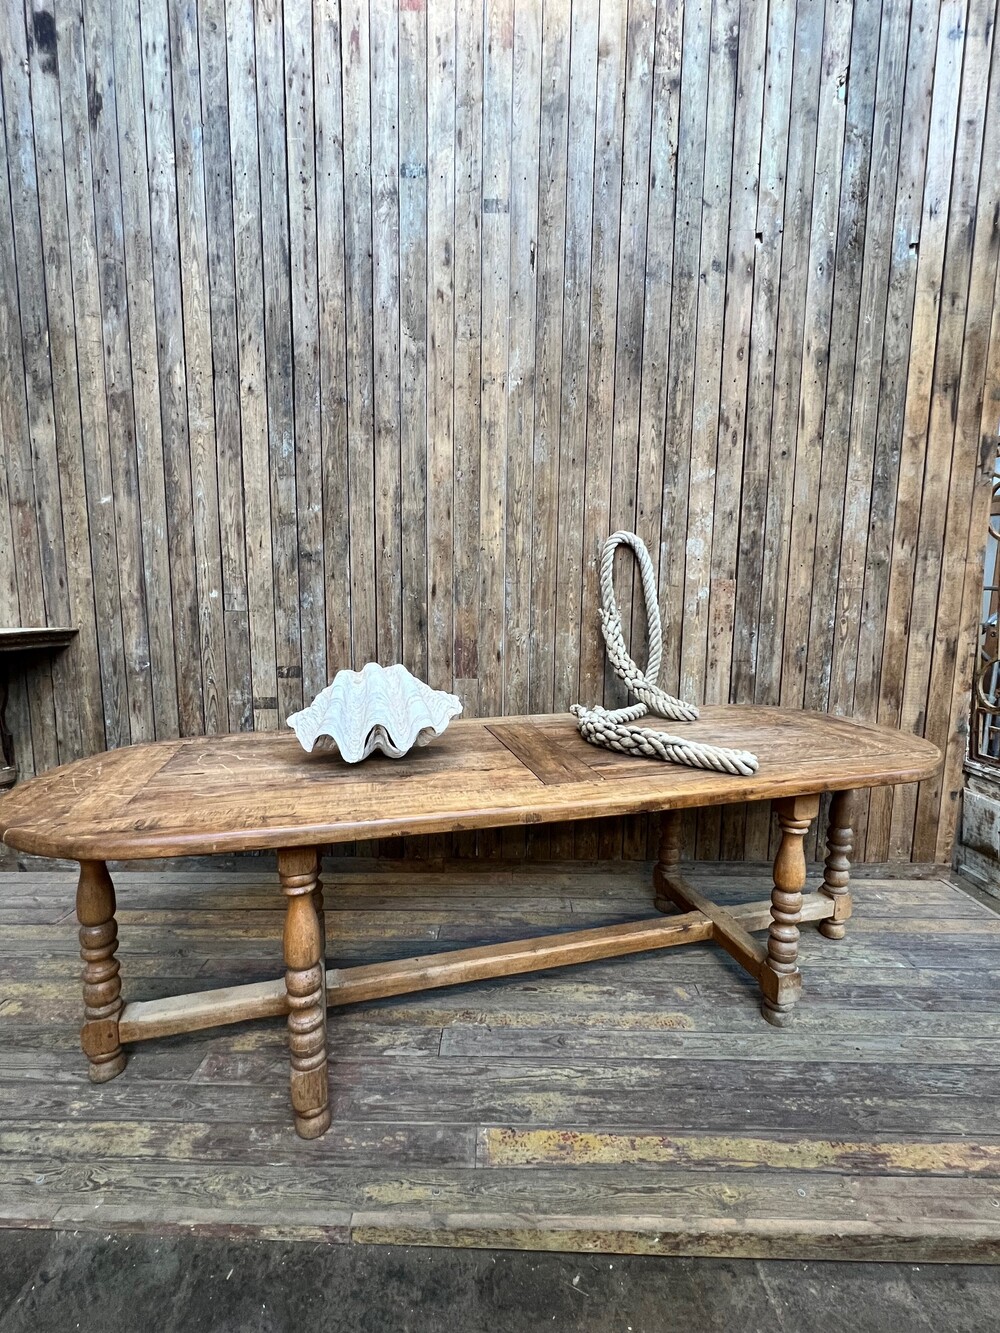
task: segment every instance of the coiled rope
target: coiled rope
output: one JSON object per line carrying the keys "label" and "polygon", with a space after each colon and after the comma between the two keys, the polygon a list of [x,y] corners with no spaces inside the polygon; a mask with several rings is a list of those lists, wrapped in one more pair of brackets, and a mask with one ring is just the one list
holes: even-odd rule
{"label": "coiled rope", "polygon": [[[663,691],[657,683],[662,657],[662,632],[654,570],[647,548],[635,533],[620,531],[610,535],[603,548],[600,569],[602,604],[599,615],[608,658],[614,673],[640,702],[614,711],[598,706],[589,709],[578,704],[571,707],[582,736],[590,743],[623,753],[658,758],[667,762],[749,777],[758,770],[758,760],[752,753],[686,740],[659,730],[633,725],[649,712],[676,721],[697,721],[699,709]],[[649,652],[646,673],[642,672],[629,654],[623,638],[621,618],[614,594],[613,573],[615,554],[620,545],[631,549],[639,566],[647,620]]]}

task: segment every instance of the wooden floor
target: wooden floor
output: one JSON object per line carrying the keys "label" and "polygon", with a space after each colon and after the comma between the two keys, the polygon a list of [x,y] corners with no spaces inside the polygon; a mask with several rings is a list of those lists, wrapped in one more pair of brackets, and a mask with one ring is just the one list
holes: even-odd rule
{"label": "wooden floor", "polygon": [[[752,981],[711,944],[331,1011],[333,1129],[317,1142],[296,1139],[288,1106],[284,1029],[281,1019],[158,1041],[135,1048],[124,1076],[102,1087],[89,1084],[77,1045],[78,999],[72,874],[32,872],[0,875],[0,1218],[5,1225],[233,1233],[329,1240],[744,1256],[871,1257],[923,1260],[1000,1260],[1000,918],[942,878],[856,881],[856,914],[845,942],[829,942],[805,926],[801,954],[805,988],[794,1026],[778,1031],[762,1021]],[[647,915],[648,866],[422,869],[414,863],[380,868],[358,861],[327,866],[330,957],[357,962]],[[281,903],[271,874],[254,872],[124,872],[118,876],[124,991],[133,1000],[275,975],[280,969]],[[692,882],[724,902],[765,897],[767,876],[695,867]]]}

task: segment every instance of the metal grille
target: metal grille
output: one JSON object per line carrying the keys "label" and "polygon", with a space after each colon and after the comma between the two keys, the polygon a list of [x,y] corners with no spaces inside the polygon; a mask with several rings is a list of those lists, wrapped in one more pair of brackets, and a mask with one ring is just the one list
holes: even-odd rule
{"label": "metal grille", "polygon": [[970,746],[971,757],[1000,769],[1000,640],[998,634],[1000,615],[1000,444],[995,455],[984,577],[977,669],[973,692]]}

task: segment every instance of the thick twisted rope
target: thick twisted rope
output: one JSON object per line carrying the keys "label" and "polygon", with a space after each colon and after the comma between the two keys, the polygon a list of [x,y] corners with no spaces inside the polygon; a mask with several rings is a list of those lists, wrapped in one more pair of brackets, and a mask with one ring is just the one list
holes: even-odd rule
{"label": "thick twisted rope", "polygon": [[[604,546],[600,566],[601,607],[600,620],[609,660],[614,673],[640,702],[618,710],[574,705],[570,710],[576,717],[580,733],[588,742],[622,753],[647,756],[683,765],[746,776],[754,774],[759,766],[756,756],[748,752],[694,742],[661,731],[633,725],[649,712],[672,720],[693,721],[699,717],[697,708],[663,691],[657,683],[662,657],[662,633],[654,569],[646,546],[635,533],[620,531],[609,537]],[[646,672],[642,673],[627,651],[613,585],[614,559],[618,546],[630,547],[639,566],[647,619],[649,652]]]}
{"label": "thick twisted rope", "polygon": [[[660,669],[662,654],[662,630],[658,604],[655,574],[647,548],[635,533],[619,532],[612,535],[604,545],[600,568],[600,582],[602,606],[599,612],[602,631],[612,669],[629,691],[650,711],[673,720],[693,721],[698,719],[698,709],[670,695],[656,685]],[[621,618],[615,597],[613,582],[614,557],[619,544],[631,548],[639,565],[648,627],[648,660],[646,672],[642,673],[627,651],[624,641]]]}

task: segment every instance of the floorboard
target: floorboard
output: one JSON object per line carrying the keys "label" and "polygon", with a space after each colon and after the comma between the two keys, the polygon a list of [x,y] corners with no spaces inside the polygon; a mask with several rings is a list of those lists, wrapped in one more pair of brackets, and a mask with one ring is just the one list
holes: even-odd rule
{"label": "floorboard", "polygon": [[[1000,1010],[1000,917],[944,877],[858,878],[847,939],[831,943],[804,926],[800,957],[805,989],[792,1027],[778,1031],[761,1021],[753,982],[720,949],[701,945],[333,1010],[330,1023],[332,1130],[319,1141],[297,1140],[288,1107],[284,1024],[278,1019],[153,1041],[133,1047],[125,1075],[101,1087],[90,1085],[77,1043],[79,1014],[72,874],[35,870],[0,874],[0,1226],[272,1236],[313,1240],[742,1257],[974,1262],[1000,1260]],[[331,960],[358,963],[535,934],[651,915],[648,865],[429,867],[328,862],[325,875]],[[282,912],[275,876],[257,865],[247,870],[123,871],[117,875],[122,971],[129,1000],[261,979],[280,973]],[[690,872],[698,889],[723,903],[766,897],[765,874],[704,866]]]}

